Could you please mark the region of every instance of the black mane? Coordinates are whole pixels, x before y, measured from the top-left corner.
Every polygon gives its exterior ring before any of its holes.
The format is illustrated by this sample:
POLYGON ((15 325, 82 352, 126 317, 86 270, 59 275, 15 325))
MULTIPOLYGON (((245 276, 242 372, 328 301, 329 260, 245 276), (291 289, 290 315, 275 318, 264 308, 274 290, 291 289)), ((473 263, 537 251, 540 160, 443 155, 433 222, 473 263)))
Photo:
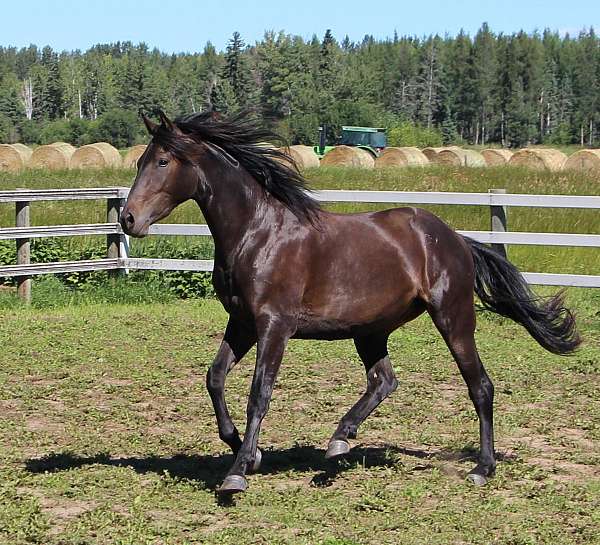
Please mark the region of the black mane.
MULTIPOLYGON (((187 162, 194 156, 193 147, 202 142, 215 145, 222 149, 234 159, 240 163, 266 191, 290 209, 298 217, 314 223, 321 205, 310 195, 306 180, 300 173, 296 165, 283 151, 263 145, 267 140, 283 143, 283 139, 275 133, 260 126, 259 121, 245 112, 230 118, 226 118, 212 112, 202 112, 174 119, 174 124, 187 138, 183 138, 162 123, 153 133, 154 141, 176 156, 180 160, 187 162)), ((226 156, 221 154, 226 161, 226 156)))

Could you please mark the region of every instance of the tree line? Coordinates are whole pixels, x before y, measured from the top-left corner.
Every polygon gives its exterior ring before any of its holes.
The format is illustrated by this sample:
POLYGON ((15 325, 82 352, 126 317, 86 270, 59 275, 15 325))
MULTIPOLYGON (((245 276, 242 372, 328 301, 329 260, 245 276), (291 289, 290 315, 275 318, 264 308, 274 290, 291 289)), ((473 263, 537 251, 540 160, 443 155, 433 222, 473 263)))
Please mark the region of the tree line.
POLYGON ((591 27, 574 37, 550 31, 529 33, 495 34, 485 22, 474 37, 462 32, 455 36, 398 37, 377 40, 367 34, 358 44, 345 37, 339 42, 328 29, 324 36, 307 40, 290 34, 269 32, 255 45, 246 45, 238 31, 233 34, 225 51, 219 53, 209 41, 200 53, 167 54, 141 43, 122 42, 97 45, 86 51, 56 52, 50 47, 0 47, 0 141, 38 143, 65 140, 77 145, 103 140, 122 148, 147 139, 137 115, 139 107, 149 111, 160 107, 173 116, 209 109, 230 113, 242 110, 254 110, 292 143, 315 144, 319 125, 327 124, 330 143, 344 124, 388 127, 392 145, 427 145, 439 143, 499 144, 513 148, 531 143, 598 145, 600 116, 600 41, 591 27))

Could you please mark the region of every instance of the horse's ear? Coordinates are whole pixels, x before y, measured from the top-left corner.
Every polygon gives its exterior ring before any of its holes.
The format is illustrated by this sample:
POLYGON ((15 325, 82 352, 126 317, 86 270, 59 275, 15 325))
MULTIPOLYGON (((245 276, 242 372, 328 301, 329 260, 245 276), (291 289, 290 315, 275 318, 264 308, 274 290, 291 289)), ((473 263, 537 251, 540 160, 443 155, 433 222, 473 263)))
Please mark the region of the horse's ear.
POLYGON ((150 135, 154 135, 155 134, 157 129, 158 129, 158 125, 150 120, 143 111, 141 108, 139 111, 139 115, 140 115, 143 121, 146 128, 150 135))
POLYGON ((157 113, 162 124, 166 128, 171 131, 172 131, 176 128, 175 127, 173 123, 166 115, 163 111, 159 109, 156 113, 157 113))

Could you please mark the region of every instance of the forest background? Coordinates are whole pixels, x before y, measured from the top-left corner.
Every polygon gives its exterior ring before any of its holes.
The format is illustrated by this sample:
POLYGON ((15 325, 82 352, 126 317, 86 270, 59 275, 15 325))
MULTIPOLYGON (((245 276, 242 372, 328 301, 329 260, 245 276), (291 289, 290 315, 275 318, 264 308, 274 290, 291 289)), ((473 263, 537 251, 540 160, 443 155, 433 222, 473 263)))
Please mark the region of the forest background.
POLYGON ((308 40, 281 32, 266 32, 262 40, 247 46, 238 31, 233 34, 225 51, 219 52, 209 41, 199 53, 166 54, 143 43, 121 42, 95 45, 86 51, 56 51, 49 47, 0 47, 0 142, 36 144, 64 141, 77 145, 106 140, 121 149, 147 140, 137 114, 139 107, 149 111, 159 108, 174 116, 210 109, 231 113, 250 109, 267 121, 291 143, 316 144, 318 126, 327 124, 329 143, 333 143, 342 125, 386 126, 390 145, 436 145, 449 143, 517 147, 534 144, 598 146, 600 135, 600 41, 591 27, 574 36, 548 30, 530 33, 495 34, 485 22, 473 37, 462 31, 455 36, 397 36, 378 41, 370 34, 357 44, 346 37, 338 41, 330 31, 308 40))

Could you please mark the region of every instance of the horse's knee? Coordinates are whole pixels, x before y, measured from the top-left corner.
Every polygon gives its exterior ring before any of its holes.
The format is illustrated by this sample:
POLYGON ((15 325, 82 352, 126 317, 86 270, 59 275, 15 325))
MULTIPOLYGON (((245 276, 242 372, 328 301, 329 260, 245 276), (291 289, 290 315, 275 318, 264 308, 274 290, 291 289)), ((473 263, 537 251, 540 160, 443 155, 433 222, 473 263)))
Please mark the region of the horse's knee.
POLYGON ((224 384, 224 377, 223 373, 214 369, 214 367, 210 367, 207 372, 206 377, 206 387, 209 393, 216 393, 222 391, 224 384))

